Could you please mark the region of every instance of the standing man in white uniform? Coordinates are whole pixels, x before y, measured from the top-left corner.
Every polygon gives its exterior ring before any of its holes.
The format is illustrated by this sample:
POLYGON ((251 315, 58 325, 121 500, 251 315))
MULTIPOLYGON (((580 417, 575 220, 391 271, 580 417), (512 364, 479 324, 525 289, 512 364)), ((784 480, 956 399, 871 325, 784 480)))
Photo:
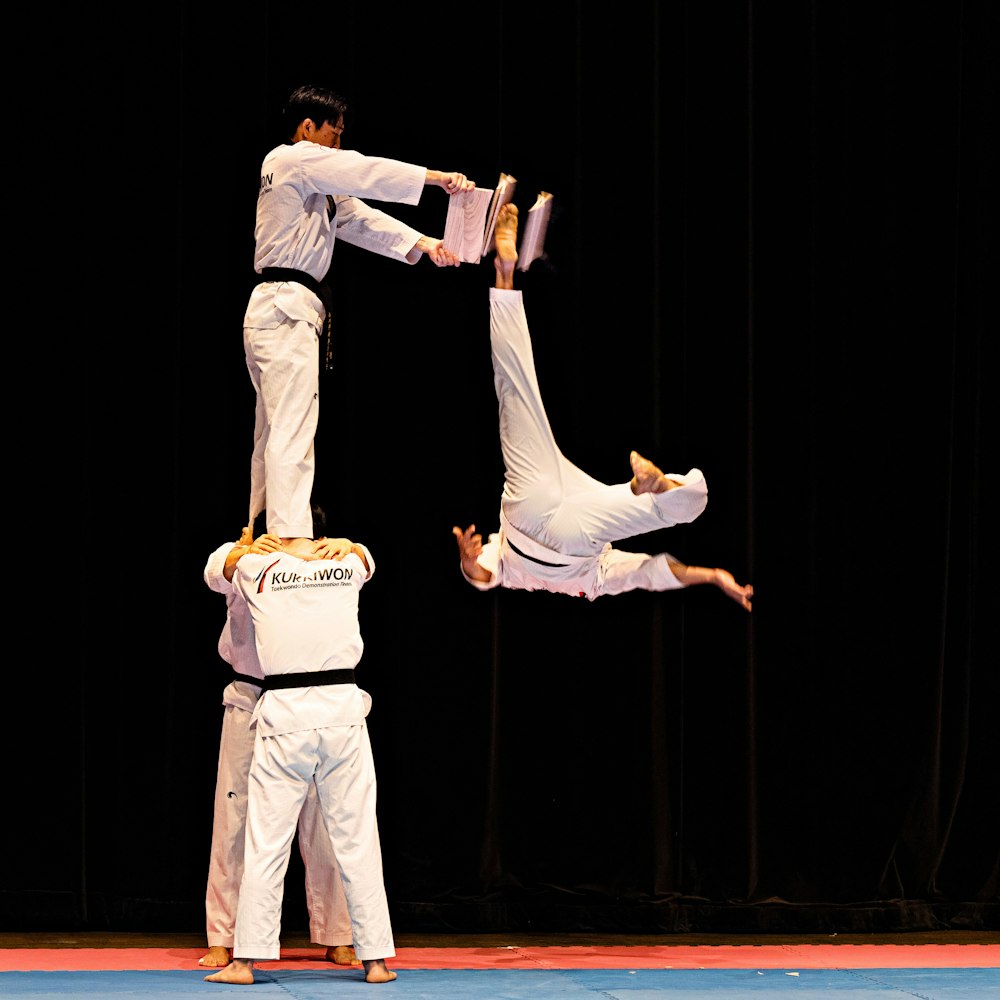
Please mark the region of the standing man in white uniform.
POLYGON ((516 261, 517 207, 512 203, 502 206, 496 228, 495 285, 490 290, 491 347, 505 478, 500 510, 500 530, 483 543, 473 524, 464 530, 454 527, 463 575, 470 584, 483 591, 499 586, 515 589, 540 590, 595 600, 599 596, 636 590, 661 591, 711 583, 750 612, 753 587, 738 584, 727 570, 686 565, 667 553, 651 555, 614 549, 611 542, 694 520, 707 505, 707 486, 701 470, 667 474, 633 450, 630 457, 633 476, 630 482, 609 486, 587 475, 563 456, 555 441, 540 395, 521 291, 512 287, 516 261))
MULTIPOLYGON (((218 642, 219 655, 232 666, 235 676, 223 692, 224 711, 217 770, 211 849, 206 895, 206 920, 208 951, 198 961, 203 967, 224 967, 231 961, 240 884, 243 872, 248 780, 255 734, 249 723, 260 695, 264 675, 257 655, 252 619, 245 602, 235 593, 231 582, 237 561, 245 554, 279 551, 280 538, 264 534, 255 540, 249 525, 237 542, 224 543, 209 556, 202 576, 210 589, 226 596, 227 618, 218 642)), ((298 821, 298 844, 304 866, 310 940, 326 947, 326 959, 340 965, 360 965, 351 946, 352 930, 340 873, 314 791, 311 787, 298 821)), ((325 515, 321 508, 313 506, 313 522, 318 551, 324 551, 325 515)))
POLYGON ((322 559, 315 559, 315 544, 310 538, 282 538, 280 551, 245 555, 237 562, 232 584, 252 615, 264 691, 254 713, 256 736, 250 773, 244 872, 240 890, 232 963, 205 981, 247 985, 253 983, 254 961, 278 959, 283 883, 297 821, 310 787, 314 787, 344 880, 355 952, 363 964, 367 983, 385 983, 397 978, 384 964, 395 952, 384 882, 376 809, 377 789, 374 763, 366 720, 371 701, 354 680, 354 669, 364 652, 358 617, 359 591, 374 573, 375 564, 368 549, 345 538, 327 540, 322 559))
POLYGON ((346 105, 338 95, 325 89, 307 86, 294 90, 284 109, 283 124, 287 141, 269 152, 263 160, 256 217, 254 267, 263 280, 252 291, 244 318, 244 344, 247 367, 257 395, 248 525, 266 508, 268 532, 284 537, 309 537, 311 529, 310 506, 315 471, 314 440, 318 423, 319 339, 333 300, 325 283, 337 239, 412 265, 426 253, 436 266, 459 266, 459 257, 444 248, 441 239, 430 238, 360 200, 365 197, 416 206, 426 186, 440 186, 450 195, 475 187, 464 174, 434 170, 398 160, 369 156, 340 148, 346 105))

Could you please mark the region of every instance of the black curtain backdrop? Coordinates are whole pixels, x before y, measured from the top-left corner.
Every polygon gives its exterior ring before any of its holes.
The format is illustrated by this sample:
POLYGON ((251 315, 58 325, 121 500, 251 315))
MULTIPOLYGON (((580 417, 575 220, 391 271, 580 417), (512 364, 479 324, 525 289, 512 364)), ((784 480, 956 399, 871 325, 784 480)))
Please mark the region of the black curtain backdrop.
MULTIPOLYGON (((10 792, 0 917, 6 930, 201 930, 225 666, 215 650, 226 607, 200 578, 208 553, 239 532, 246 515, 254 398, 243 360, 241 321, 250 286, 257 173, 283 96, 304 79, 332 85, 350 101, 344 146, 467 174, 485 187, 511 172, 522 214, 542 189, 555 195, 545 257, 521 276, 548 415, 564 453, 600 480, 625 482, 632 447, 671 470, 704 469, 710 504, 697 521, 625 544, 728 570, 757 589, 751 616, 710 587, 582 601, 540 593, 474 591, 460 577, 452 525, 496 530, 502 475, 487 334, 492 264, 408 268, 342 244, 335 253, 335 373, 322 377, 316 489, 334 532, 367 542, 379 568, 360 599, 366 650, 358 674, 370 693, 385 876, 396 931, 850 932, 1000 927, 995 551, 986 480, 996 459, 996 302, 995 16, 985 0, 707 4, 511 4, 450 12, 307 2, 226 10, 186 3, 91 11, 73 44, 82 68, 63 77, 88 133, 73 174, 88 216, 72 260, 90 330, 60 425, 79 463, 63 499, 86 501, 68 560, 76 570, 68 604, 31 631, 60 667, 28 672, 36 698, 8 703, 29 728, 26 790, 10 792)), ((447 197, 431 187, 418 205, 386 208, 431 235, 443 232, 447 197)), ((306 927, 300 860, 294 852, 286 884, 285 931, 306 927)))

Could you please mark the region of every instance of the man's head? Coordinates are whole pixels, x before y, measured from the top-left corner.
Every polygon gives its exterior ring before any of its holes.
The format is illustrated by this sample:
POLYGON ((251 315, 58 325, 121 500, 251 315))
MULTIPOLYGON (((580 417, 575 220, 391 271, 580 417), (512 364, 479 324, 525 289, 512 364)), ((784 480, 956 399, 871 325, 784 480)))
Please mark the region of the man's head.
POLYGON ((344 127, 344 115, 347 110, 347 102, 332 90, 305 84, 293 91, 285 105, 282 114, 283 134, 294 142, 305 139, 330 148, 339 148, 341 134, 344 127))

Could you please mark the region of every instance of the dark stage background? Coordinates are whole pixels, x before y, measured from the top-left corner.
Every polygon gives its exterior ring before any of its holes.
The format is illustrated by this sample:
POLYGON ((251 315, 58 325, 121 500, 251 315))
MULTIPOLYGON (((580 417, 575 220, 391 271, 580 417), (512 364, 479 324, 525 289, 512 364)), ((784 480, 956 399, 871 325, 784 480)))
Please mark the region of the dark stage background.
MULTIPOLYGON (((225 667, 215 651, 225 605, 200 579, 208 552, 238 534, 246 512, 254 397, 243 362, 241 321, 250 284, 258 169, 281 97, 301 79, 330 83, 350 100, 344 146, 465 173, 484 186, 511 172, 523 213, 542 189, 555 194, 546 257, 521 276, 548 413, 564 453, 603 481, 625 482, 632 447, 672 470, 704 469, 711 499, 699 520, 624 545, 730 570, 757 590, 752 616, 709 587, 581 601, 541 593, 477 593, 460 578, 452 525, 496 529, 502 479, 488 343, 490 264, 407 268, 342 244, 335 253, 336 371, 322 382, 317 487, 335 532, 367 542, 379 569, 362 594, 362 683, 371 693, 385 877, 397 931, 850 932, 1000 927, 995 550, 984 482, 997 458, 995 204, 995 22, 987 2, 880 3, 816 1, 799 4, 527 4, 399 11, 371 4, 170 5, 90 11, 79 41, 81 102, 93 96, 81 171, 90 218, 79 291, 91 323, 74 410, 64 416, 86 498, 71 607, 37 629, 65 664, 41 713, 12 711, 31 725, 29 788, 8 800, 14 841, 0 891, 4 929, 201 930, 225 667)), ((447 197, 435 187, 416 205, 387 208, 428 233, 442 233, 447 197)), ((293 854, 286 890, 285 930, 305 927, 300 860, 293 854)))

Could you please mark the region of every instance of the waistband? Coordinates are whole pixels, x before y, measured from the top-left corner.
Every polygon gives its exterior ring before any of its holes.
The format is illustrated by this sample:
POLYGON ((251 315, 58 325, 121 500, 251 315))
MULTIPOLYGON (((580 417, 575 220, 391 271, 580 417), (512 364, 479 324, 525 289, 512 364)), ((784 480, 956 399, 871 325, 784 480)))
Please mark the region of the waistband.
POLYGON ((263 692, 270 690, 336 684, 355 684, 355 672, 353 668, 331 670, 303 672, 269 675, 259 682, 263 692))
POLYGON ((506 539, 508 546, 516 553, 522 557, 540 565, 555 568, 565 568, 570 564, 548 562, 527 554, 517 547, 508 535, 506 539))
POLYGON ((259 678, 233 671, 232 681, 240 681, 257 687, 261 687, 263 680, 259 678))
POLYGON ((272 267, 264 267, 261 272, 261 280, 266 281, 287 281, 296 282, 303 285, 315 294, 326 304, 326 295, 328 291, 328 286, 325 287, 311 275, 306 272, 294 268, 272 267))
POLYGON ((501 532, 509 547, 517 554, 540 565, 555 568, 583 567, 592 562, 594 555, 574 555, 553 549, 540 543, 514 526, 510 521, 501 503, 500 514, 501 532), (556 559, 546 559, 545 556, 552 556, 556 559))

